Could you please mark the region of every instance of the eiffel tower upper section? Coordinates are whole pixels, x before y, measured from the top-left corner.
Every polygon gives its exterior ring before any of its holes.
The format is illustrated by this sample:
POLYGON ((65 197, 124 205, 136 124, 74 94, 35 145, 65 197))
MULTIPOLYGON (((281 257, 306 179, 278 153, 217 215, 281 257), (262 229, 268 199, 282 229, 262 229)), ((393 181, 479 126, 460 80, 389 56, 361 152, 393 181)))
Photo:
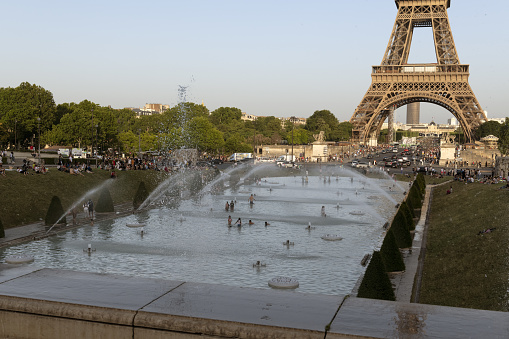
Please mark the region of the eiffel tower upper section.
POLYGON ((391 109, 395 109, 412 102, 429 102, 442 106, 451 112, 459 121, 467 139, 472 140, 474 131, 486 118, 468 82, 469 72, 469 66, 460 63, 449 22, 447 11, 451 4, 451 0, 395 0, 398 12, 390 39, 382 62, 380 66, 373 66, 372 77, 372 84, 350 120, 353 125, 353 140, 363 142, 376 138, 391 109), (423 64, 408 64, 408 60, 414 29, 421 27, 432 27, 437 63, 423 64))

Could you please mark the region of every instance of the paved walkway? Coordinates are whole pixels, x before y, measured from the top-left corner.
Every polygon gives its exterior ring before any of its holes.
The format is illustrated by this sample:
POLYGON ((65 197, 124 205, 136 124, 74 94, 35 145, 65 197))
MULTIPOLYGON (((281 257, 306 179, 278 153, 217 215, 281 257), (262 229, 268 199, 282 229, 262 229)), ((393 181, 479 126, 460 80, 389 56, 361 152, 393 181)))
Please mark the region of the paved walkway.
MULTIPOLYGON (((414 289, 414 282, 420 282, 421 270, 420 259, 424 259, 426 240, 426 223, 428 216, 431 199, 431 193, 434 186, 428 185, 426 188, 426 192, 421 212, 422 210, 421 216, 416 226, 414 237, 411 249, 404 251, 403 254, 406 269, 404 273, 392 275, 391 280, 395 287, 396 300, 402 302, 415 302, 414 298, 412 298, 414 289)), ((418 287, 420 283, 415 286, 418 287)))
MULTIPOLYGON (((43 221, 26 225, 5 229, 5 237, 0 239, 0 247, 9 246, 18 243, 40 239, 56 234, 67 231, 74 228, 77 228, 94 223, 84 212, 78 213, 74 226, 73 223, 72 216, 66 216, 67 224, 59 224, 52 228, 50 226, 46 226, 43 221)), ((132 213, 132 203, 126 203, 115 206, 115 213, 96 213, 94 217, 94 221, 100 221, 114 218, 132 213)))

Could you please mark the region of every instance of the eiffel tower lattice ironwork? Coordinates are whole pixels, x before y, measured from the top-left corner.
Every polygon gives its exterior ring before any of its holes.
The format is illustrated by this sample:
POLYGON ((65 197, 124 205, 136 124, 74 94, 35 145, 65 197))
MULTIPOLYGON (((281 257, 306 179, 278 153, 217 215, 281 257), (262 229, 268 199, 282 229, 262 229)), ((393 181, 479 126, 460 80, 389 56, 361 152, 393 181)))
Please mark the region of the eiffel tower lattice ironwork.
POLYGON ((370 139, 378 136, 383 123, 389 115, 390 109, 395 109, 413 102, 427 102, 439 105, 451 112, 457 119, 461 126, 465 136, 470 142, 473 138, 475 129, 487 119, 468 82, 469 74, 469 65, 460 64, 449 23, 447 10, 450 6, 450 0, 395 0, 398 11, 391 37, 381 65, 372 67, 372 84, 354 113, 350 121, 353 125, 352 140, 359 142, 366 142, 370 139), (432 27, 437 63, 433 64, 408 64, 408 60, 414 27, 432 27))

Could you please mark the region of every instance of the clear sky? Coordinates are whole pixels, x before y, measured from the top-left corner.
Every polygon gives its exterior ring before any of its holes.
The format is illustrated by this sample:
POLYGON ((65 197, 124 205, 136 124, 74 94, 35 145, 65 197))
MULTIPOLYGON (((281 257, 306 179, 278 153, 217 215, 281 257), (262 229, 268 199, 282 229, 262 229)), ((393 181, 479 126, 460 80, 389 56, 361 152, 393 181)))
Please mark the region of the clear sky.
MULTIPOLYGON (((249 114, 309 117, 315 110, 328 109, 341 121, 349 119, 371 83, 371 66, 381 63, 393 26, 397 10, 393 0, 179 0, 138 0, 86 0, 0 1, 1 21, 0 87, 15 87, 25 81, 39 85, 53 93, 56 103, 77 102, 87 99, 101 105, 117 108, 142 106, 146 103, 163 103, 173 105, 178 103, 178 85, 188 86, 188 101, 206 104, 210 111, 222 106, 237 107, 249 114)), ((509 12, 509 0, 452 0, 449 17, 460 61, 470 65, 470 84, 481 105, 492 118, 509 116, 506 103, 509 87, 509 27, 505 21, 509 12)), ((416 29, 409 62, 435 62, 431 29, 416 29)), ((426 103, 421 109, 421 122, 429 122, 433 116, 436 122, 443 123, 452 116, 448 111, 426 103)), ((396 120, 404 122, 407 108, 397 110, 396 120)))

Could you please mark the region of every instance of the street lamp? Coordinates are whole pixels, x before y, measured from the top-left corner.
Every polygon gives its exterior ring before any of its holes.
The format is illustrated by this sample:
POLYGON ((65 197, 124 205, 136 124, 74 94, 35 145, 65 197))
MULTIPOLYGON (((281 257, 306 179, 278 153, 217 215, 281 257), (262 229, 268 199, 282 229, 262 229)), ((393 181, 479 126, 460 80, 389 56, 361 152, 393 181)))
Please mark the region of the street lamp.
POLYGON ((292 141, 291 139, 292 145, 292 164, 294 161, 294 138, 293 140, 294 132, 294 125, 295 117, 293 116, 289 118, 291 119, 290 120, 292 124, 292 141))
POLYGON ((91 134, 92 147, 91 151, 92 153, 92 157, 94 157, 94 120, 93 111, 95 110, 91 109, 92 118, 91 122, 92 122, 91 128, 92 136, 91 134))
POLYGON ((15 150, 17 150, 17 119, 15 119, 15 150))
POLYGON ((40 117, 37 118, 38 124, 38 162, 39 166, 41 165, 40 156, 40 119, 41 121, 40 117))

